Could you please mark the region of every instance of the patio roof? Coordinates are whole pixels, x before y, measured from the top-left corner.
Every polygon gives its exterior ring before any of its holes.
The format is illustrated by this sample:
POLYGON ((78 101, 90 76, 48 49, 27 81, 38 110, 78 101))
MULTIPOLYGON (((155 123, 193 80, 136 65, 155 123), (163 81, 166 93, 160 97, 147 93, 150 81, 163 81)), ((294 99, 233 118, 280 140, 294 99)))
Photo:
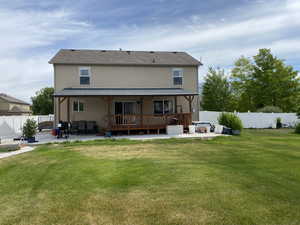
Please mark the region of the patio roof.
POLYGON ((178 88, 65 88, 65 89, 55 92, 53 96, 58 97, 87 96, 85 97, 92 96, 191 96, 198 95, 198 93, 193 92, 186 90, 178 88))

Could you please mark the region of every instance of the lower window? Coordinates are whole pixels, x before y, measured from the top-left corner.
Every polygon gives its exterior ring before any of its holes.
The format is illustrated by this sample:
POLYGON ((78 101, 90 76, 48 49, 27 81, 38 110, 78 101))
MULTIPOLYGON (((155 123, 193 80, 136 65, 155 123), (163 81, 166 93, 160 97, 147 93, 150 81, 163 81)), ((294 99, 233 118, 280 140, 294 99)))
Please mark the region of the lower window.
POLYGON ((173 113, 173 106, 172 101, 168 100, 157 100, 153 102, 154 106, 154 114, 169 114, 173 113))
POLYGON ((73 103, 73 111, 76 112, 83 112, 84 110, 84 103, 79 101, 79 100, 75 101, 73 103))

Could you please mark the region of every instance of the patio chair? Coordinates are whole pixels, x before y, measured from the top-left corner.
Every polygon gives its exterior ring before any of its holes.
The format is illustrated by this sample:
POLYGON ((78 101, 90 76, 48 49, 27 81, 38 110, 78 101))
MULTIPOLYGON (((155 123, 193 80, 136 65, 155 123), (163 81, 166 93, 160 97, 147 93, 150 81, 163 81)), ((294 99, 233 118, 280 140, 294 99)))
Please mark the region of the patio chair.
POLYGON ((96 121, 87 121, 86 126, 86 132, 88 133, 92 133, 92 134, 97 132, 97 128, 96 121))
POLYGON ((86 132, 86 121, 81 120, 81 121, 78 122, 78 132, 81 134, 85 134, 86 132))
POLYGON ((73 134, 78 134, 79 132, 79 128, 78 130, 79 124, 79 122, 77 121, 73 121, 71 124, 71 128, 70 133, 73 134))

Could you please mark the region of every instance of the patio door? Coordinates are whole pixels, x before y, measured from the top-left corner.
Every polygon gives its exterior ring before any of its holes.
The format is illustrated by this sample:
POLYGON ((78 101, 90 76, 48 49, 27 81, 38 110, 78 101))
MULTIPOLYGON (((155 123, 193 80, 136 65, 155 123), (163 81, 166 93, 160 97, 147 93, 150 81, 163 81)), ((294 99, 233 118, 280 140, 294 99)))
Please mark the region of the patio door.
POLYGON ((121 102, 115 102, 115 106, 116 124, 121 124, 128 125, 132 124, 132 125, 136 124, 136 102, 123 101, 121 102))

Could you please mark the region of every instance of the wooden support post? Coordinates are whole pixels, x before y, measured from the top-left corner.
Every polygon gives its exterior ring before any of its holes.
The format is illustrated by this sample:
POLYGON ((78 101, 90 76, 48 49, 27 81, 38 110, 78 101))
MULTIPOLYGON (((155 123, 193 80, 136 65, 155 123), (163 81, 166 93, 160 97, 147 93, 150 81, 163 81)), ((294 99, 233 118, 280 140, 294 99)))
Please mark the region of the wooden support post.
POLYGON ((60 122, 61 112, 61 104, 60 97, 58 97, 58 122, 57 120, 58 124, 60 122))
POLYGON ((142 120, 144 120, 143 115, 143 103, 144 99, 145 98, 141 97, 140 102, 140 124, 142 128, 143 126, 144 121, 142 120))
POLYGON ((189 97, 189 112, 192 113, 192 104, 191 97, 189 97))
POLYGON ((70 97, 68 97, 67 100, 67 122, 70 123, 70 97))
POLYGON ((184 96, 185 98, 189 103, 189 110, 191 114, 192 112, 192 102, 194 98, 194 96, 184 96))

